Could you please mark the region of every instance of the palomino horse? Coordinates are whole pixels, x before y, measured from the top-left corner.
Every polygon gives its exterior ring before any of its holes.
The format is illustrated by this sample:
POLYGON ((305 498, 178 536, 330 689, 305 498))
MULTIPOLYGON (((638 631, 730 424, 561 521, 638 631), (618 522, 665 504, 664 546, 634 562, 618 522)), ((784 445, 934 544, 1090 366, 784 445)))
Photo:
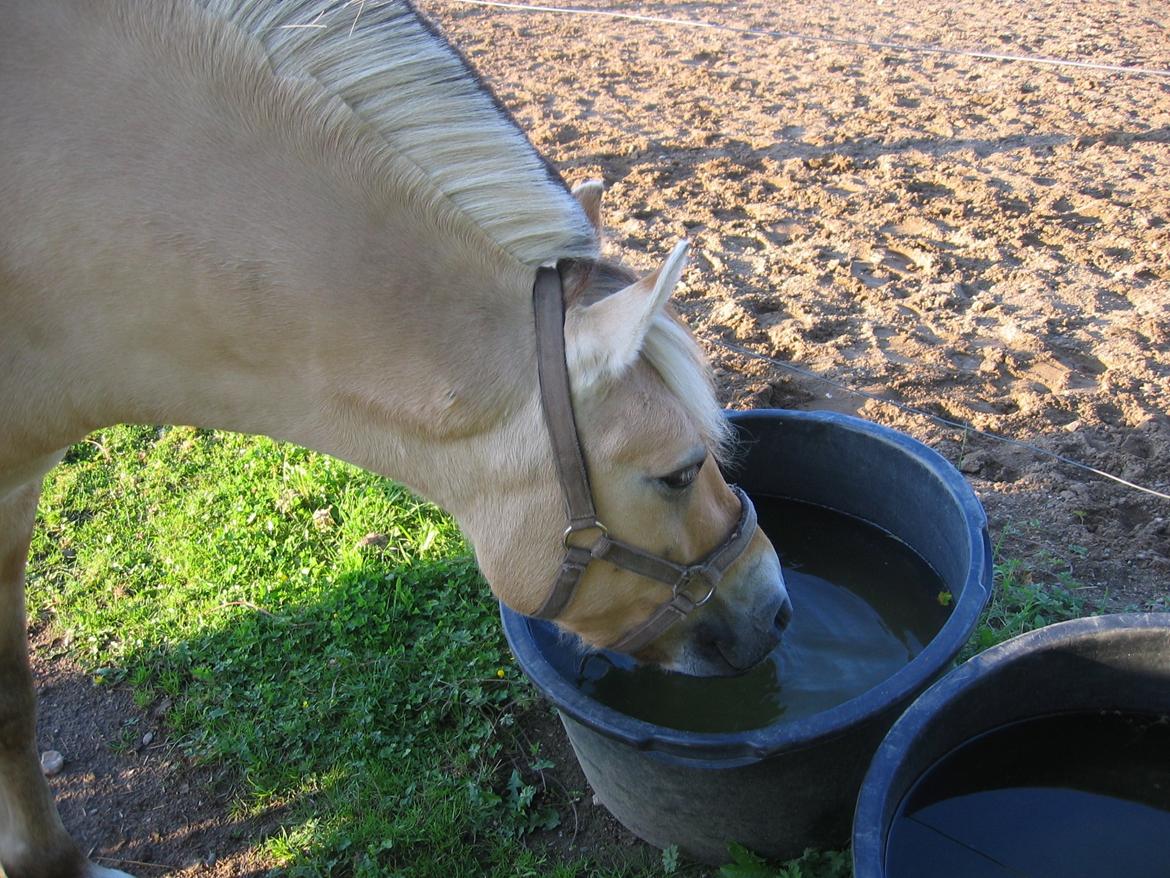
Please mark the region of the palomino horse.
POLYGON ((645 279, 599 258, 599 183, 569 191, 461 58, 406 2, 285 0, 5 0, 0 18, 0 610, 0 872, 11 878, 116 874, 85 862, 62 826, 39 768, 22 592, 25 562, 41 479, 68 446, 96 428, 120 422, 188 424, 274 436, 320 450, 405 482, 449 511, 466 533, 495 595, 522 613, 546 608, 551 585, 564 570, 567 547, 563 463, 539 389, 533 291, 539 266, 555 265, 554 302, 565 310, 562 360, 596 513, 618 540, 682 566, 718 555, 738 526, 745 531, 714 595, 703 585, 689 602, 706 604, 675 626, 629 640, 671 597, 671 587, 640 572, 588 557, 555 607, 558 625, 596 645, 622 642, 644 660, 695 674, 731 674, 761 659, 774 645, 789 608, 775 554, 717 468, 726 430, 700 350, 664 305, 684 269, 685 245, 645 279))

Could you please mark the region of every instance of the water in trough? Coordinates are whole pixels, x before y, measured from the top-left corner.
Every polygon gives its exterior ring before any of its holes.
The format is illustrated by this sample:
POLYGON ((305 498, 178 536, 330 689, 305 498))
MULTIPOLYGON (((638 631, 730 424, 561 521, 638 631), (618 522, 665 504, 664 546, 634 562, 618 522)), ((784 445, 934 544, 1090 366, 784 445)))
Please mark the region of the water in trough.
POLYGON ((1108 712, 1051 715, 1008 725, 968 741, 934 764, 902 800, 888 836, 885 874, 893 878, 1121 878, 1166 878, 1170 873, 1170 724, 1165 717, 1108 712))
POLYGON ((949 614, 950 597, 931 568, 905 544, 868 523, 806 503, 755 496, 759 521, 779 554, 795 613, 782 641, 765 662, 739 677, 699 678, 664 672, 606 652, 584 661, 576 683, 586 694, 628 715, 676 729, 700 732, 731 732, 749 730, 818 713, 842 703, 872 688, 912 660, 938 632, 949 614))

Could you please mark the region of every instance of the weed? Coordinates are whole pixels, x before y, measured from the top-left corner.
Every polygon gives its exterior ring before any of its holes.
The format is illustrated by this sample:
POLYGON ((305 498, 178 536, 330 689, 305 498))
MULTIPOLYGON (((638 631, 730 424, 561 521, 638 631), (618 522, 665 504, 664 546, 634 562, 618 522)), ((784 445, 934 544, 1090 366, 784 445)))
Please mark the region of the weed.
POLYGON ((1054 581, 1036 581, 1033 566, 1020 559, 1004 559, 995 563, 995 582, 992 597, 973 635, 960 654, 960 661, 965 661, 974 655, 1015 636, 1053 623, 1086 616, 1089 611, 1086 601, 1078 595, 1079 584, 1066 573, 1057 574, 1054 581))
POLYGON ((729 845, 731 862, 720 867, 719 878, 849 878, 852 874, 851 858, 847 851, 832 851, 806 850, 803 855, 778 866, 771 866, 762 858, 738 844, 729 845))
POLYGON ((677 845, 670 845, 662 850, 662 866, 663 874, 668 876, 673 874, 678 870, 679 862, 679 850, 677 845))

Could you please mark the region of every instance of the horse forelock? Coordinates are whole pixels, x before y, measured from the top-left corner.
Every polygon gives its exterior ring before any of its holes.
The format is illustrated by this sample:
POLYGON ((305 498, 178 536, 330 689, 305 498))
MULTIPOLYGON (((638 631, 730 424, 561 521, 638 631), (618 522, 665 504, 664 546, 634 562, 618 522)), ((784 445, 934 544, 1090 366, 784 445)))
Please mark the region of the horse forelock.
MULTIPOLYGON (((421 177, 431 189, 421 201, 435 210, 449 208, 516 261, 532 267, 557 257, 588 259, 597 256, 598 237, 581 208, 551 165, 536 151, 514 120, 469 64, 407 0, 195 0, 209 12, 261 46, 276 76, 291 82, 313 81, 347 107, 381 143, 376 147, 383 179, 369 181, 372 189, 409 192, 421 177)), ((352 138, 355 125, 337 131, 338 138, 352 138)), ((306 119, 306 124, 332 125, 335 119, 306 119)), ((305 114, 320 114, 320 106, 306 105, 305 114)))
POLYGON ((716 393, 711 367, 704 353, 691 332, 670 310, 657 314, 647 334, 642 351, 643 358, 659 375, 668 389, 678 400, 700 431, 708 448, 719 462, 726 462, 732 449, 732 435, 730 426, 724 415, 716 393))
MULTIPOLYGON (((669 305, 655 316, 645 337, 640 358, 657 373, 668 391, 681 405, 687 416, 699 431, 712 454, 722 463, 727 461, 733 445, 731 429, 719 403, 709 361, 692 333, 669 305)), ((636 281, 638 276, 620 263, 605 259, 563 262, 562 273, 570 279, 565 294, 567 307, 576 304, 587 305, 614 293, 636 281)))

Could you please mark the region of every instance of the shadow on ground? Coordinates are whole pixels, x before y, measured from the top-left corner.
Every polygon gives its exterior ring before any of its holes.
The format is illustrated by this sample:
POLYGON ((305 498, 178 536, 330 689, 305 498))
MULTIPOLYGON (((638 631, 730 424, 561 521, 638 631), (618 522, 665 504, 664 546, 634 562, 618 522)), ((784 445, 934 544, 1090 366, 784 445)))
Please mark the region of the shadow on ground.
POLYGON ((192 873, 243 878, 267 874, 269 865, 251 849, 279 826, 288 808, 277 808, 253 818, 237 819, 231 816, 238 782, 230 766, 193 766, 167 737, 165 722, 167 701, 140 710, 126 687, 95 685, 93 678, 68 658, 44 627, 30 638, 39 699, 38 736, 41 751, 56 750, 66 758, 63 770, 50 780, 62 820, 83 851, 96 863, 142 876, 192 873))

